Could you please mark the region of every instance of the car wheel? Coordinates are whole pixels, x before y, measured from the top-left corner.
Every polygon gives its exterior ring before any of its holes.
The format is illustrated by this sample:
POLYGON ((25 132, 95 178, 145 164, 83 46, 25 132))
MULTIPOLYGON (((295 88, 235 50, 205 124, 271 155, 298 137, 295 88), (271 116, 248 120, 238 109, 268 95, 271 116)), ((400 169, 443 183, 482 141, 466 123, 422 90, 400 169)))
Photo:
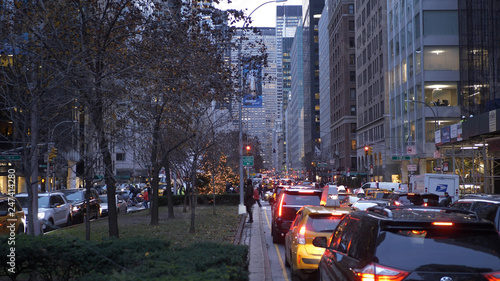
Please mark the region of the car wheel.
POLYGON ((45 231, 46 232, 50 231, 54 229, 55 229, 55 227, 54 222, 52 218, 50 218, 46 224, 45 231))
POLYGON ((288 256, 292 257, 291 256, 291 250, 288 255, 286 253, 285 256, 285 265, 286 267, 290 267, 290 262, 288 256))
POLYGON ((280 235, 275 227, 273 227, 272 231, 273 243, 276 244, 280 244, 282 243, 282 239, 281 239, 280 235))
POLYGON ((22 224, 21 223, 18 227, 16 234, 23 234, 25 233, 24 229, 24 225, 22 224))

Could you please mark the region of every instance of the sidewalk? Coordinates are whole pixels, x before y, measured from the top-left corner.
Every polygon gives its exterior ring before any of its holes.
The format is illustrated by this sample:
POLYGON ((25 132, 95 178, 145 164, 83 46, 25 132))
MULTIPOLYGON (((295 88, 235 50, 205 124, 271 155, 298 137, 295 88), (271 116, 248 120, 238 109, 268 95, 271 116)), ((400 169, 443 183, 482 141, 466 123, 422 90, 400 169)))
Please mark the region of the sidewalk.
POLYGON ((247 223, 247 216, 242 216, 245 221, 242 232, 240 243, 249 246, 249 273, 250 271, 249 280, 252 281, 259 281, 266 280, 271 281, 272 277, 270 267, 270 263, 266 244, 264 234, 263 215, 263 211, 256 203, 253 208, 253 215, 254 223, 247 223))

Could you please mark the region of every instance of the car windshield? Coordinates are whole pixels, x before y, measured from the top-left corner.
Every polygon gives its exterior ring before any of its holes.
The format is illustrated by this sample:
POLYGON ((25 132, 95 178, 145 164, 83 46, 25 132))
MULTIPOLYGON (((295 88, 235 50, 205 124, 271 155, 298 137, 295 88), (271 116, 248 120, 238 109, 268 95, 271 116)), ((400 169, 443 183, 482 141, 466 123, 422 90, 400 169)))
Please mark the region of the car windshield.
POLYGON ((101 196, 99 197, 102 203, 108 203, 108 199, 107 196, 101 196))
POLYGON ((85 200, 84 192, 78 191, 76 192, 65 192, 66 197, 68 200, 68 201, 72 202, 81 200, 85 200))
MULTIPOLYGON (((39 196, 38 199, 38 207, 41 208, 49 208, 49 196, 39 196)), ((29 201, 27 196, 24 196, 20 197, 16 197, 21 205, 22 207, 27 209, 29 206, 29 201)))
POLYGON ((38 199, 38 207, 41 208, 50 208, 49 199, 51 198, 48 196, 39 196, 38 199))
POLYGON ((483 272, 496 271, 500 270, 500 237, 496 232, 469 230, 453 231, 431 230, 422 230, 394 229, 396 230, 383 231, 379 237, 379 241, 373 241, 377 243, 377 248, 374 259, 380 264, 404 270, 431 271, 441 270, 437 266, 444 263, 454 265, 452 270, 464 272, 483 272))

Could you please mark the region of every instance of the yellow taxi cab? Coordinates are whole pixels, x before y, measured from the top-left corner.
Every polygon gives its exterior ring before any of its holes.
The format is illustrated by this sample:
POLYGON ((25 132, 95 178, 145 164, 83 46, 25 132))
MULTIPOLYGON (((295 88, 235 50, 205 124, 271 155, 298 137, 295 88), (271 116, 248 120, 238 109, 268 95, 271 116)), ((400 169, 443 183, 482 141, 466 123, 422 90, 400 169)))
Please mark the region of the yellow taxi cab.
POLYGON ((318 268, 318 264, 325 249, 313 245, 312 242, 315 237, 330 237, 332 233, 340 221, 344 216, 352 211, 348 206, 340 206, 336 187, 323 189, 322 205, 318 206, 307 205, 302 207, 297 213, 296 217, 285 237, 285 265, 291 267, 292 277, 301 277, 301 275, 314 273, 318 268))
POLYGON ((17 198, 8 196, 0 196, 0 235, 7 235, 25 233, 26 219, 24 212, 17 198))

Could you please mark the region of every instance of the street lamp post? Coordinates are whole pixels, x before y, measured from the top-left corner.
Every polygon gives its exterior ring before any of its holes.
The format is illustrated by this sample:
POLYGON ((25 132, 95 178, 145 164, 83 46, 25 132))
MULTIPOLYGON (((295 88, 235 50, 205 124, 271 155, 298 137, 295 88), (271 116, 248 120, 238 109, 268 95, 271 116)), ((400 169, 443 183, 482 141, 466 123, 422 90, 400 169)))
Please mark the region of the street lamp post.
POLYGON ((54 132, 56 128, 60 125, 64 123, 76 123, 76 120, 66 120, 58 123, 51 129, 49 129, 49 135, 48 150, 47 165, 46 184, 46 190, 47 192, 50 191, 50 165, 50 160, 51 160, 49 155, 50 155, 51 150, 54 146, 54 142, 52 141, 54 132))
POLYGON ((241 60, 241 51, 243 40, 243 31, 248 27, 249 23, 248 21, 253 13, 261 7, 267 4, 272 3, 285 2, 288 0, 274 0, 265 2, 260 5, 253 10, 244 21, 240 32, 240 36, 239 40, 237 58, 238 56, 239 70, 239 84, 240 88, 239 90, 240 94, 239 113, 239 165, 240 187, 240 202, 238 210, 238 214, 245 214, 246 210, 244 204, 244 183, 243 176, 244 178, 243 157, 243 146, 242 123, 242 114, 243 92, 244 87, 243 82, 243 66, 241 60))
MULTIPOLYGON (((434 133, 436 136, 436 131, 438 131, 437 116, 434 110, 430 105, 425 102, 416 100, 405 100, 406 103, 412 102, 416 103, 420 103, 429 108, 433 114, 434 118, 434 122, 435 128, 434 133)), ((439 167, 439 170, 441 174, 442 172, 441 161, 440 154, 438 159, 437 157, 437 167, 439 167)), ((438 152, 439 154, 439 148, 436 144, 436 149, 438 152)), ((435 143, 437 142, 435 141, 434 141, 435 143)), ((434 137, 435 139, 435 136, 434 137)))

